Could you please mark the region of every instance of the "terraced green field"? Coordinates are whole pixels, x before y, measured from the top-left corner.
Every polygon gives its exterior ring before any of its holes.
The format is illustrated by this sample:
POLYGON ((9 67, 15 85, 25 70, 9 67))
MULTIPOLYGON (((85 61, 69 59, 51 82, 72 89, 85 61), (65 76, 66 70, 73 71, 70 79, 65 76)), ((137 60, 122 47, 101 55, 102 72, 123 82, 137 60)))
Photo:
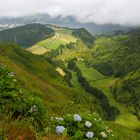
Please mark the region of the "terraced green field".
POLYGON ((81 40, 78 40, 74 45, 72 49, 66 48, 66 47, 62 49, 62 53, 55 57, 54 60, 58 61, 56 60, 58 60, 62 61, 60 60, 68 62, 70 60, 74 58, 78 58, 76 59, 81 60, 87 59, 92 57, 91 54, 92 56, 90 49, 88 48, 87 47, 81 40))
POLYGON ((62 44, 64 45, 69 43, 72 42, 76 42, 77 38, 76 39, 73 35, 72 37, 72 31, 71 29, 63 28, 59 28, 51 26, 55 32, 55 35, 52 37, 41 41, 36 44, 28 49, 31 52, 35 54, 42 54, 46 53, 46 52, 51 50, 56 49, 62 44))
POLYGON ((129 113, 129 112, 125 106, 119 103, 117 103, 112 94, 110 90, 110 88, 117 79, 118 78, 111 77, 107 77, 103 76, 103 75, 93 68, 87 66, 84 62, 79 61, 75 63, 77 64, 77 66, 81 69, 81 73, 82 71, 84 77, 89 81, 90 85, 99 89, 106 95, 108 99, 110 104, 113 106, 117 107, 120 111, 120 115, 118 115, 115 121, 116 123, 129 127, 127 128, 137 129, 135 128, 140 128, 140 123, 136 116, 132 115, 134 114, 129 113))

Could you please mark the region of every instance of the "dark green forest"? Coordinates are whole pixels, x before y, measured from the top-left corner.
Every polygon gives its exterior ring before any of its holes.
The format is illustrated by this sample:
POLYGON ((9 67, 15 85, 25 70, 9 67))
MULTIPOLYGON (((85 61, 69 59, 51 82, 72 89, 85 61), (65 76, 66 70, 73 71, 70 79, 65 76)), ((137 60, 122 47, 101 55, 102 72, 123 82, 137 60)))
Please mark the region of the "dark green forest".
POLYGON ((34 45, 38 42, 42 40, 50 37, 54 35, 54 31, 46 26, 45 25, 37 24, 30 24, 20 27, 18 27, 14 28, 1 31, 0 32, 0 42, 5 42, 14 43, 19 45, 25 48, 34 45))

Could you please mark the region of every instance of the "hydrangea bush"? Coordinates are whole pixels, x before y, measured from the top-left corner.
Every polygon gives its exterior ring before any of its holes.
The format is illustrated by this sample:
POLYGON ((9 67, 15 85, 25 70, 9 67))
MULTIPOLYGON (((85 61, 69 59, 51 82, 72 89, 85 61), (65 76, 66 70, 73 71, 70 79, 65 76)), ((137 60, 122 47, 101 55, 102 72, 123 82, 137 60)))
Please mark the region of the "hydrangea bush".
POLYGON ((82 113, 78 114, 80 115, 76 114, 72 114, 64 115, 62 119, 62 116, 61 119, 56 119, 60 117, 54 117, 54 116, 50 119, 49 128, 48 126, 48 131, 50 131, 59 135, 70 138, 70 140, 89 140, 87 139, 94 140, 117 140, 117 139, 114 133, 105 122, 100 119, 96 114, 82 113))
POLYGON ((41 130, 46 127, 47 121, 47 111, 44 105, 42 100, 38 97, 33 97, 32 94, 26 91, 22 88, 21 87, 17 79, 16 78, 16 72, 12 72, 8 70, 8 69, 5 64, 0 63, 0 114, 8 114, 6 115, 12 114, 13 119, 19 118, 22 119, 22 118, 26 119, 32 123, 37 129, 41 130))

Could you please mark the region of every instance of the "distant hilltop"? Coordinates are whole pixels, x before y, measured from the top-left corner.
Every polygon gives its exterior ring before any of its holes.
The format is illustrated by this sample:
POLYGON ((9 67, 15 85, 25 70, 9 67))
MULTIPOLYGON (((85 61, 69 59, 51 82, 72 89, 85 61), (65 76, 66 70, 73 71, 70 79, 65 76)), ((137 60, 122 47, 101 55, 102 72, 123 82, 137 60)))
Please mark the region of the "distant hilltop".
POLYGON ((100 25, 93 23, 80 23, 75 17, 71 16, 64 17, 60 16, 58 16, 54 18, 51 17, 47 14, 37 14, 33 15, 20 17, 4 17, 0 18, 0 25, 8 26, 9 29, 9 26, 17 26, 31 23, 35 23, 50 24, 64 27, 77 28, 83 28, 87 29, 90 33, 95 34, 101 32, 108 32, 116 30, 126 30, 130 29, 130 27, 126 27, 118 25, 114 25, 110 24, 100 25))

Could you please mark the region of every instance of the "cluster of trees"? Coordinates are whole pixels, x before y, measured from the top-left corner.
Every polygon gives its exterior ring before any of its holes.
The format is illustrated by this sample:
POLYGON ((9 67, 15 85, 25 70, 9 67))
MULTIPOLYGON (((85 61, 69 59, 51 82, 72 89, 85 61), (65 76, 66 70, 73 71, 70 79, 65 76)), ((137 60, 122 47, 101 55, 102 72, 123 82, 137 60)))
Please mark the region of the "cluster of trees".
POLYGON ((130 107, 130 111, 134 114, 140 119, 140 91, 139 84, 140 86, 140 68, 138 71, 134 72, 132 72, 125 77, 118 81, 116 83, 112 88, 112 91, 114 94, 115 99, 119 102, 124 104, 128 107, 130 107))
POLYGON ((136 71, 140 66, 140 30, 136 29, 138 30, 133 30, 125 34, 125 35, 123 34, 119 36, 118 35, 114 36, 107 37, 107 39, 104 39, 104 37, 99 40, 99 44, 96 45, 101 45, 101 49, 103 44, 103 48, 104 50, 105 48, 104 53, 100 48, 96 50, 98 51, 93 52, 94 57, 94 61, 93 66, 95 68, 100 72, 105 75, 109 76, 114 75, 117 77, 122 77, 126 76, 129 72, 134 71, 136 71), (110 42, 107 41, 111 40, 110 41, 110 42), (97 62, 95 60, 96 58, 97 62))
POLYGON ((119 77, 125 76, 126 75, 130 72, 132 71, 136 71, 139 67, 140 69, 140 31, 132 31, 128 34, 128 38, 121 41, 120 44, 124 47, 119 47, 114 53, 114 58, 112 63, 114 71, 114 74, 119 77))
POLYGON ((127 35, 129 36, 125 39, 123 39, 119 42, 121 43, 123 47, 118 48, 114 54, 114 58, 112 64, 113 62, 114 75, 122 78, 117 82, 116 82, 112 88, 112 92, 114 93, 114 96, 117 101, 122 103, 129 107, 130 111, 133 113, 140 119, 140 104, 139 106, 140 101, 140 97, 139 93, 140 91, 139 87, 140 83, 140 43, 140 29, 136 29, 138 30, 134 30, 130 31, 127 35))
MULTIPOLYGON (((104 75, 109 76, 113 75, 114 74, 114 70, 112 66, 112 62, 110 61, 106 61, 108 62, 104 62, 99 64, 93 64, 93 67, 97 69, 98 71, 104 75)), ((87 61, 87 63, 88 63, 88 62, 87 61)))
POLYGON ((88 47, 91 47, 95 39, 95 37, 89 33, 86 29, 82 28, 78 29, 75 29, 72 33, 72 35, 76 37, 81 39, 88 47))
POLYGON ((72 59, 74 60, 69 61, 68 66, 69 69, 72 69, 77 72, 78 80, 78 81, 85 90, 86 91, 92 94, 99 100, 101 108, 103 109, 104 118, 107 120, 111 120, 115 119, 118 114, 119 114, 119 110, 116 107, 110 106, 109 102, 107 98, 104 94, 103 92, 98 89, 91 86, 90 85, 89 83, 82 74, 81 70, 77 67, 74 61, 76 59, 72 59))
POLYGON ((30 24, 23 26, 10 29, 4 30, 0 32, 0 41, 2 42, 6 42, 15 43, 23 47, 29 47, 44 39, 48 38, 54 35, 55 34, 54 30, 53 30, 50 28, 44 25, 38 24, 30 24))
POLYGON ((64 79, 70 87, 74 87, 73 86, 70 81, 71 81, 72 77, 72 73, 67 69, 64 69, 64 70, 66 74, 64 78, 64 79))

